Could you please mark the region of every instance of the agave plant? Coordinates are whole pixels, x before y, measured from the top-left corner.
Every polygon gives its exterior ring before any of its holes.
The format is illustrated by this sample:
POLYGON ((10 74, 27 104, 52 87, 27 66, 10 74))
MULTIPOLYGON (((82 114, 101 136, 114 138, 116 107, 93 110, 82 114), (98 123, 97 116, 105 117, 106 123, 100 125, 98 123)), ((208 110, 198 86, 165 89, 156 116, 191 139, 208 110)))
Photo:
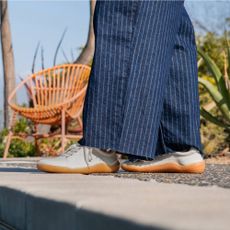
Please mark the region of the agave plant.
MULTIPOLYGON (((199 82, 207 91, 215 103, 216 106, 220 112, 222 116, 218 117, 212 114, 203 107, 201 107, 201 114, 204 118, 213 123, 219 126, 225 128, 230 133, 230 77, 229 79, 230 73, 230 47, 227 45, 227 55, 224 51, 224 58, 224 69, 223 74, 220 69, 217 65, 207 53, 198 48, 198 52, 200 55, 203 61, 206 65, 209 71, 214 79, 214 84, 207 79, 203 77, 199 77, 199 82)), ((198 65, 202 62, 199 60, 198 65)))

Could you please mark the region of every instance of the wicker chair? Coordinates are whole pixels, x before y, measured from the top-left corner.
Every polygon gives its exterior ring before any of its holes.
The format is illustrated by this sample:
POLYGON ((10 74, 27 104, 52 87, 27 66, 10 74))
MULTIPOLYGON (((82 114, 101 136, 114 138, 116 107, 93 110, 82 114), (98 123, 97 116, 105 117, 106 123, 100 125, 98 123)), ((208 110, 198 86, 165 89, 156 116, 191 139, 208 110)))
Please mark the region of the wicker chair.
POLYGON ((10 131, 7 137, 6 145, 3 158, 7 157, 8 152, 12 138, 14 138, 13 127, 16 121, 17 115, 23 116, 33 122, 35 126, 35 133, 34 136, 36 142, 38 138, 51 136, 49 134, 45 135, 41 135, 37 133, 37 124, 61 125, 61 134, 62 152, 64 151, 66 135, 66 129, 68 122, 72 119, 77 119, 82 129, 82 123, 81 118, 88 81, 89 75, 91 70, 89 66, 78 64, 66 64, 43 70, 28 77, 19 84, 9 97, 8 102, 14 113, 10 126, 10 131), (25 107, 15 104, 13 99, 15 98, 16 94, 23 89, 24 86, 30 95, 32 104, 30 107, 25 107))

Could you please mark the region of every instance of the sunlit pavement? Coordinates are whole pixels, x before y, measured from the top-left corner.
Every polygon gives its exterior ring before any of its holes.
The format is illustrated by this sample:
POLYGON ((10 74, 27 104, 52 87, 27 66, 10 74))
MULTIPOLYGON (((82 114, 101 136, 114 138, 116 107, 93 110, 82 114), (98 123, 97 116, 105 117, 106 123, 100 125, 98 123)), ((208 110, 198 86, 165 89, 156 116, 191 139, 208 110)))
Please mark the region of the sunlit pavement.
MULTIPOLYGON (((14 159, 0 160, 0 229, 10 229, 9 227, 19 230, 43 230, 100 229, 107 229, 112 230, 123 229, 127 230, 136 229, 177 229, 182 230, 191 229, 198 230, 203 229, 214 230, 229 229, 230 221, 230 189, 217 183, 213 187, 212 183, 190 183, 194 186, 187 185, 186 181, 195 180, 201 181, 205 179, 203 175, 151 174, 133 174, 121 172, 117 174, 107 175, 95 175, 59 174, 47 174, 36 170, 36 162, 39 158, 25 158, 23 159, 14 159), (182 180, 172 179, 179 176, 182 180)), ((229 164, 216 169, 223 173, 224 178, 229 177, 229 164)), ((208 165, 208 171, 215 170, 215 165, 208 165)))

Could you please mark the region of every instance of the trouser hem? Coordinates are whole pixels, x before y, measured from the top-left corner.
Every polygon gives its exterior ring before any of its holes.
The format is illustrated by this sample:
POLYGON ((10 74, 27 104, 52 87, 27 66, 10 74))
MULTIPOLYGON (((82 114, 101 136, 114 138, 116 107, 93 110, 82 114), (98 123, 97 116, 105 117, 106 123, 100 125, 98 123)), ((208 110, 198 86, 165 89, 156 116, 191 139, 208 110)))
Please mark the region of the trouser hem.
MULTIPOLYGON (((168 154, 174 152, 176 151, 168 148, 167 147, 168 151, 166 152, 155 152, 151 154, 148 153, 141 153, 131 152, 125 148, 122 148, 118 146, 115 146, 108 144, 101 145, 96 143, 91 143, 85 140, 86 139, 81 139, 79 142, 79 144, 86 146, 91 147, 102 149, 110 149, 121 154, 129 157, 130 156, 133 158, 137 158, 144 159, 144 158, 148 160, 154 159, 154 156, 165 154, 168 154), (150 156, 151 155, 151 158, 150 156)), ((187 144, 185 145, 185 150, 188 146, 191 147, 195 148, 202 154, 200 155, 204 155, 204 154, 201 147, 200 146, 196 146, 192 144, 187 144)), ((182 147, 183 145, 183 144, 181 145, 182 147)), ((183 148, 184 147, 180 148, 183 149, 183 148)))

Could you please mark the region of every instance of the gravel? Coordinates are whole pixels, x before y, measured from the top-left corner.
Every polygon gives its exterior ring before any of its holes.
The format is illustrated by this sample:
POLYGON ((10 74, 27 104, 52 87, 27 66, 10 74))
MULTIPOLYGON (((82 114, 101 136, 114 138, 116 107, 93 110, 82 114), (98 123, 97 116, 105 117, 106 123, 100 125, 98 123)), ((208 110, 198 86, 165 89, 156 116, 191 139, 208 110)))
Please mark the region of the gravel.
POLYGON ((152 181, 150 180, 156 181, 162 183, 169 183, 184 184, 196 186, 217 186, 225 188, 230 188, 230 165, 214 164, 207 164, 205 173, 201 174, 190 174, 168 173, 130 173, 122 171, 120 173, 114 174, 113 174, 115 177, 131 179, 137 179, 143 181, 152 181))

